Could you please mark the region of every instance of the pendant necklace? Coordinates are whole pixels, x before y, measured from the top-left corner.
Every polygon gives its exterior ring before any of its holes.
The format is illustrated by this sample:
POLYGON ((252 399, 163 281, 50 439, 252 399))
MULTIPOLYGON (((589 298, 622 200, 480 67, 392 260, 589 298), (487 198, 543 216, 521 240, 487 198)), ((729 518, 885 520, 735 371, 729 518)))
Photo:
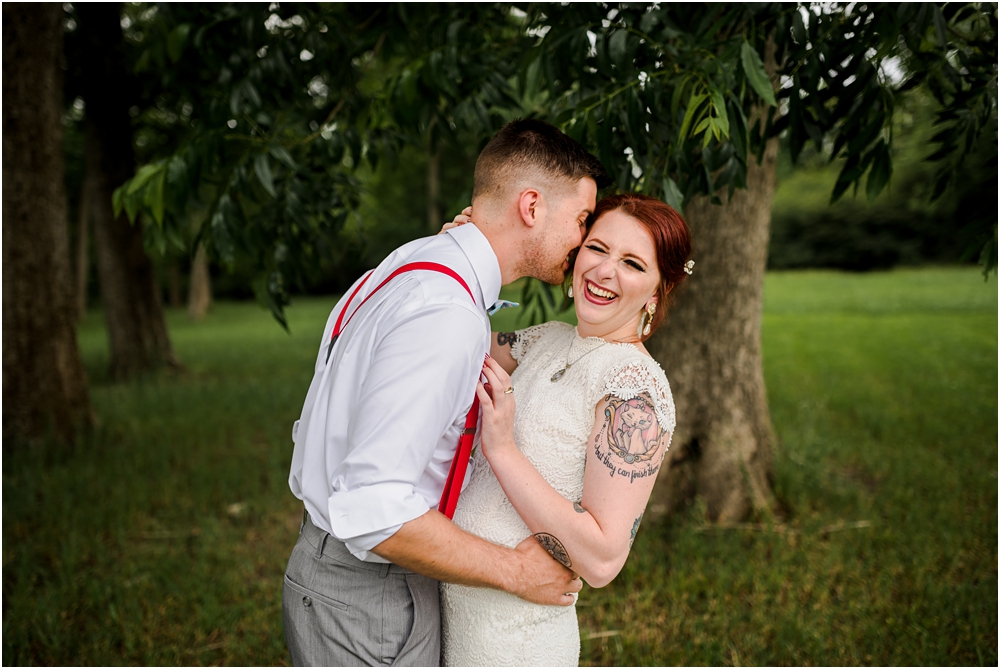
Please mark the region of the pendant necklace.
POLYGON ((590 353, 600 348, 608 342, 602 340, 602 343, 586 352, 571 362, 569 360, 573 344, 575 343, 575 338, 570 344, 567 353, 565 366, 554 373, 550 378, 551 382, 559 381, 573 364, 575 364, 584 357, 590 353))

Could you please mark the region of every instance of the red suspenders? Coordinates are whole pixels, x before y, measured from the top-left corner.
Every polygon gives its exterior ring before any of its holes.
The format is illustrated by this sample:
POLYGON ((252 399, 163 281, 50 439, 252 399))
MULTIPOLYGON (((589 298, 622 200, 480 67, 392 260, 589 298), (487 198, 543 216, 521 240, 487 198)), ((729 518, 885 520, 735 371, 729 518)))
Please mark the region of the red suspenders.
MULTIPOLYGON (((479 397, 475 395, 469 411, 443 491, 438 510, 450 519, 452 518, 464 480, 475 434, 479 410, 479 397)), ((403 265, 395 270, 372 291, 344 321, 344 317, 351 302, 371 275, 370 271, 350 295, 339 315, 333 330, 326 360, 328 363, 334 345, 343 330, 364 303, 392 279, 402 273, 414 270, 424 270, 440 272, 453 278, 461 285, 475 302, 475 298, 465 281, 451 268, 437 263, 429 262, 414 262, 403 265)))

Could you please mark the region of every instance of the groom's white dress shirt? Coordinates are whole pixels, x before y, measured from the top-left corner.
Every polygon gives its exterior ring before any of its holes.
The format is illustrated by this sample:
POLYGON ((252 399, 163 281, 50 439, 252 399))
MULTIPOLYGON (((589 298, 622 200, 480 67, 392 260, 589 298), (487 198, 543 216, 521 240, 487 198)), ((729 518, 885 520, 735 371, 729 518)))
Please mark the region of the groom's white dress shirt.
POLYGON ((502 281, 499 264, 491 246, 475 225, 466 225, 401 246, 380 264, 349 306, 345 320, 380 282, 399 266, 415 261, 436 262, 450 267, 464 279, 477 301, 453 278, 438 272, 418 270, 398 275, 366 302, 344 329, 327 363, 327 351, 336 319, 357 283, 348 290, 328 318, 302 414, 293 429, 294 448, 289 481, 292 492, 303 501, 313 523, 343 542, 354 556, 369 562, 388 562, 370 550, 438 504, 490 342, 490 322, 485 310, 497 300, 502 281))

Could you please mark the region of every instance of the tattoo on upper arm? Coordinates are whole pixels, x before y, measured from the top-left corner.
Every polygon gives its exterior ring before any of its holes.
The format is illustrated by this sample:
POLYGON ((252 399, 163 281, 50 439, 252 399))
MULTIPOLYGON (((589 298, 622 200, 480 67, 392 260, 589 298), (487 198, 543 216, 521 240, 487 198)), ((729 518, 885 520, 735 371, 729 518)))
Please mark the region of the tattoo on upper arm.
POLYGON ((512 347, 518 340, 518 335, 514 332, 501 332, 497 334, 497 342, 499 346, 503 346, 507 345, 512 347))
POLYGON ((651 402, 647 396, 641 396, 627 401, 608 394, 603 400, 608 404, 604 412, 604 422, 594 442, 595 454, 603 465, 609 469, 610 476, 620 475, 630 481, 655 475, 660 467, 664 451, 661 446, 666 440, 666 431, 660 428, 651 402))
POLYGON ((631 531, 631 535, 629 545, 630 548, 634 541, 643 516, 641 513, 635 520, 631 531))
POLYGON ((587 513, 586 509, 584 509, 580 503, 574 501, 573 506, 574 510, 578 513, 583 514, 583 513, 587 513))
POLYGON ((534 536, 540 544, 555 560, 567 568, 571 568, 572 564, 567 551, 563 545, 557 538, 550 534, 546 533, 536 533, 534 536))

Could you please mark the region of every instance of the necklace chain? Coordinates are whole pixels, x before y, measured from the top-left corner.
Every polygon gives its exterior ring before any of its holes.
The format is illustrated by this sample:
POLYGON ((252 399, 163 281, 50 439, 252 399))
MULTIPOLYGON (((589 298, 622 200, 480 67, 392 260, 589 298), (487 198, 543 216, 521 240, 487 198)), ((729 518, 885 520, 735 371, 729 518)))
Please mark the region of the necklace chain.
POLYGON ((602 341, 599 345, 592 348, 579 356, 577 359, 570 362, 569 358, 571 354, 573 344, 575 343, 575 337, 570 343, 567 351, 566 362, 564 366, 553 374, 550 378, 551 383, 559 381, 573 364, 575 364, 584 357, 596 350, 603 347, 608 342, 602 341))

